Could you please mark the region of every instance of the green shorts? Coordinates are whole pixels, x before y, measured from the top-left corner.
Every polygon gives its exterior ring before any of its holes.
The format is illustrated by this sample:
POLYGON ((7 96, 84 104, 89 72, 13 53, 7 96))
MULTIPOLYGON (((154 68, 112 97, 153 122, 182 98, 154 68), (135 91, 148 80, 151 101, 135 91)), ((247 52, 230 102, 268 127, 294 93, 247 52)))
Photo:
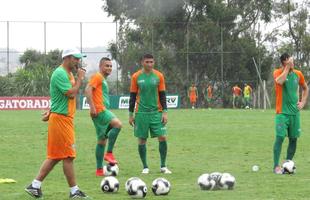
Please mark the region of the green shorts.
POLYGON ((300 122, 300 114, 299 111, 296 115, 278 114, 277 114, 275 118, 275 122, 276 136, 284 137, 287 136, 290 138, 297 138, 299 137, 301 133, 300 122))
POLYGON ((97 140, 105 139, 109 136, 107 135, 110 129, 111 129, 110 124, 113 119, 117 117, 112 113, 112 112, 108 110, 103 110, 105 111, 100 112, 97 117, 93 118, 92 118, 96 131, 97 136, 97 140))
POLYGON ((161 136, 166 135, 166 127, 161 121, 162 117, 162 113, 161 112, 158 112, 154 113, 136 113, 135 116, 135 120, 134 133, 135 137, 143 139, 147 139, 149 135, 149 131, 150 131, 150 135, 152 138, 161 136))
POLYGON ((213 99, 208 97, 205 97, 205 100, 209 103, 211 103, 213 99))

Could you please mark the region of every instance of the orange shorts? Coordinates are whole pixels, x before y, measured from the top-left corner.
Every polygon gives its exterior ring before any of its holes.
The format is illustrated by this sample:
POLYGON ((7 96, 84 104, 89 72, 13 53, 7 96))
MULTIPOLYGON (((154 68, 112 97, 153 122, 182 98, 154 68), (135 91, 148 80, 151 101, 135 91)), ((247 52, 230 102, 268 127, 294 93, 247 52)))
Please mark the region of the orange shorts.
POLYGON ((49 118, 48 125, 48 135, 47 154, 47 158, 50 159, 57 159, 61 160, 69 157, 74 158, 75 158, 76 154, 75 145, 75 136, 73 122, 73 118, 62 115, 55 113, 51 113, 49 118))
POLYGON ((192 103, 196 103, 196 101, 197 97, 195 96, 190 96, 190 102, 192 103))

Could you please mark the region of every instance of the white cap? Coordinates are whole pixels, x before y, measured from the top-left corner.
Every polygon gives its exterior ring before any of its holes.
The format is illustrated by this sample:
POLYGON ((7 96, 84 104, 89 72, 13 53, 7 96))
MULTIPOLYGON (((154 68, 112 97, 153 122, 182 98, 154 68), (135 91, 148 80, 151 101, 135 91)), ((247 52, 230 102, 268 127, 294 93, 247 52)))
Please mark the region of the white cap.
POLYGON ((62 52, 62 58, 64 58, 64 57, 72 55, 73 56, 76 58, 82 59, 80 58, 86 57, 86 55, 82 54, 79 49, 75 48, 71 48, 73 49, 64 49, 62 52))

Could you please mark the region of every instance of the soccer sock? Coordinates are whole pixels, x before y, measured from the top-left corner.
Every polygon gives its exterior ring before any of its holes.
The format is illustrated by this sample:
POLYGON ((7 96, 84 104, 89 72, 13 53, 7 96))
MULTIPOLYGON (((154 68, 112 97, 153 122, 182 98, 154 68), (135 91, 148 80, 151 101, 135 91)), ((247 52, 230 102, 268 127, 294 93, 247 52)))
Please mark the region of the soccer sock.
POLYGON ((105 146, 101 144, 97 144, 96 149, 96 157, 97 169, 102 168, 103 168, 103 158, 105 146))
POLYGON ((80 189, 79 188, 76 184, 75 186, 71 187, 70 186, 70 190, 71 194, 73 194, 80 189))
POLYGON ((146 151, 147 153, 146 148, 146 144, 139 144, 138 147, 138 149, 141 161, 142 161, 143 165, 144 168, 148 168, 147 162, 146 159, 146 151))
POLYGON ((161 167, 166 167, 166 163, 167 147, 167 141, 160 141, 159 144, 160 159, 161 161, 161 167))
POLYGON ((42 182, 38 180, 34 179, 32 182, 32 187, 37 189, 41 188, 41 186, 42 182))
POLYGON ((273 150, 274 152, 274 167, 278 166, 279 165, 279 161, 282 147, 282 142, 283 144, 284 137, 282 137, 276 136, 276 140, 275 141, 273 150))
POLYGON ((113 151, 113 148, 119 133, 121 129, 119 128, 113 128, 109 131, 108 136, 108 145, 107 152, 110 153, 113 151))
POLYGON ((292 160, 296 151, 297 143, 297 138, 289 138, 289 144, 287 150, 287 155, 286 159, 288 160, 292 160))

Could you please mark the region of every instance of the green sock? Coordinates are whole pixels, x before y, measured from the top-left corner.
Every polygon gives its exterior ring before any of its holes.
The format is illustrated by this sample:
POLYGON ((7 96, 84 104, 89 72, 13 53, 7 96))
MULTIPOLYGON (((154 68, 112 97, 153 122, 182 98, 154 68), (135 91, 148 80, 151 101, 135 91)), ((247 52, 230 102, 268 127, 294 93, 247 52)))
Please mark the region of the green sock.
POLYGON ((105 146, 101 144, 97 144, 96 149, 96 159, 97 169, 102 168, 103 168, 103 158, 105 146))
POLYGON ((167 147, 167 141, 160 141, 159 144, 160 159, 161 161, 161 167, 166 167, 166 163, 167 147))
POLYGON ((275 141, 273 150, 274 152, 274 167, 278 166, 279 165, 279 161, 282 147, 282 145, 284 138, 282 137, 277 136, 275 141))
POLYGON ((289 138, 289 144, 287 150, 287 155, 286 159, 288 160, 292 160, 296 151, 297 143, 297 138, 289 138))
POLYGON ((113 150, 113 148, 119 133, 121 129, 119 128, 113 128, 109 131, 108 136, 108 143, 107 152, 111 153, 113 150))
POLYGON ((147 153, 146 148, 146 144, 139 144, 138 147, 138 149, 141 161, 142 161, 143 165, 144 168, 148 168, 147 162, 146 159, 146 151, 147 153))

